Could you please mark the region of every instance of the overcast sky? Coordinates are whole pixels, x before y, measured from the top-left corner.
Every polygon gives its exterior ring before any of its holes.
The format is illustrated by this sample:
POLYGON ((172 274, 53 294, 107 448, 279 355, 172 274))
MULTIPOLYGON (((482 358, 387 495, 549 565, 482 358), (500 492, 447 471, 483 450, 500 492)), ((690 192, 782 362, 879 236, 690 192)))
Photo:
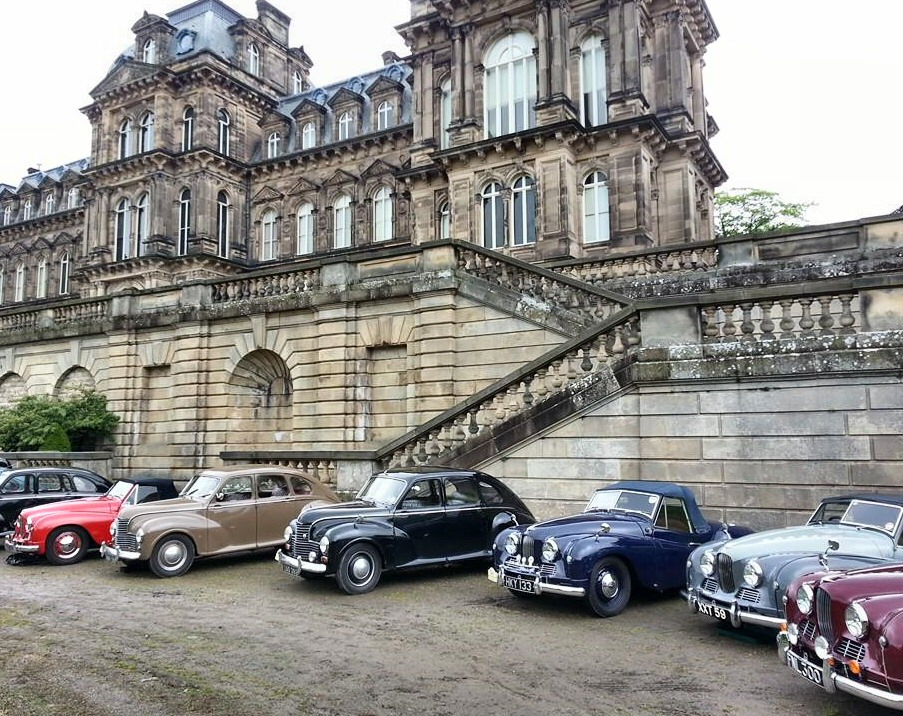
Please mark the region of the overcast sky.
MULTIPOLYGON (((785 200, 816 203, 806 215, 810 223, 841 221, 889 213, 903 204, 903 141, 901 137, 903 54, 899 49, 903 4, 900 0, 860 0, 852 6, 845 0, 706 0, 721 35, 706 54, 705 87, 710 112, 721 129, 711 146, 730 177, 724 188, 751 187, 778 191, 785 200)), ((164 16, 187 2, 175 0, 29 0, 4 3, 0 15, 0 64, 4 73, 0 111, 0 182, 17 185, 30 166, 49 168, 90 155, 90 125, 79 109, 91 103, 89 91, 102 80, 113 61, 131 41, 131 27, 145 11, 164 16)), ((409 0, 270 0, 293 18, 291 45, 303 45, 315 64, 311 74, 315 84, 325 84, 380 67, 385 49, 404 56, 407 50, 393 27, 410 19, 409 0)), ((232 0, 226 3, 245 16, 256 17, 255 0, 232 0)))

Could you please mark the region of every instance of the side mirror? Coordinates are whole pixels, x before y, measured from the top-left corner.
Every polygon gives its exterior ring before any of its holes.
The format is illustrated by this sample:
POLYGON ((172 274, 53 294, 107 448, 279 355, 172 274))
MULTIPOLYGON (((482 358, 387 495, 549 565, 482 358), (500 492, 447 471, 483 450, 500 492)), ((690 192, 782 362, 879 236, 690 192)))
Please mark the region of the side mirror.
POLYGON ((224 492, 220 492, 215 494, 215 500, 218 502, 223 501, 225 498, 225 494, 224 492))

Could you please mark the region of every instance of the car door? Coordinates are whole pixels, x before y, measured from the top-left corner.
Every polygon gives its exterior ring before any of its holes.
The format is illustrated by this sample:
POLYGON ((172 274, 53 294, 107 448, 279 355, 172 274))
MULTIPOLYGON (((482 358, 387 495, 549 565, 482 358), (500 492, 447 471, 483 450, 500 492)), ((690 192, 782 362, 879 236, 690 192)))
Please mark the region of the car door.
POLYGON ((236 475, 225 480, 211 499, 206 510, 207 518, 207 529, 208 553, 213 554, 252 549, 257 548, 257 501, 255 497, 252 475, 236 475))
POLYGON ((291 520, 297 517, 304 505, 313 499, 313 489, 309 483, 297 475, 286 475, 275 471, 256 474, 257 494, 257 546, 277 546, 282 544, 285 529, 291 520))
POLYGON ((28 473, 19 473, 12 475, 8 475, 0 483, 0 528, 0 532, 11 530, 20 512, 27 507, 37 504, 36 486, 32 475, 28 473))
MULTIPOLYGON (((439 480, 431 478, 418 480, 411 485, 396 508, 394 518, 396 533, 403 532, 409 539, 408 545, 399 545, 396 551, 404 564, 442 561, 446 560, 447 536, 444 531, 445 523, 445 510, 442 504, 439 480)), ((399 534, 395 539, 404 539, 399 534)))
POLYGON ((653 543, 655 547, 657 572, 653 580, 657 588, 666 589, 682 586, 685 582, 686 560, 699 538, 693 530, 685 504, 681 498, 666 497, 662 500, 653 528, 653 543))
POLYGON ((445 522, 443 528, 445 544, 445 553, 450 560, 476 558, 490 555, 490 539, 487 512, 482 503, 477 485, 471 476, 447 476, 442 479, 443 489, 445 496, 445 522))

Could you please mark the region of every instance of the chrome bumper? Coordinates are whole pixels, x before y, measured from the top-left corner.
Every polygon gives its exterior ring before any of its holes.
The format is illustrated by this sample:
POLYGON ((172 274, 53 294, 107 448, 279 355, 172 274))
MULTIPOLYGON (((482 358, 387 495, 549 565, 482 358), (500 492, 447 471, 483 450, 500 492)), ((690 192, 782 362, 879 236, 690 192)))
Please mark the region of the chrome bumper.
POLYGON ((112 546, 106 543, 102 543, 100 547, 100 553, 103 558, 109 561, 135 561, 141 558, 140 552, 135 552, 120 550, 118 547, 112 546))
MULTIPOLYGON (((582 597, 586 595, 586 590, 582 587, 574 587, 563 585, 559 585, 541 581, 538 576, 534 577, 531 575, 530 579, 534 580, 537 595, 546 594, 553 594, 572 597, 582 597)), ((492 582, 498 585, 502 583, 500 572, 491 566, 487 573, 487 578, 492 582)), ((518 574, 517 576, 527 579, 518 574)))
POLYGON ((737 600, 728 604, 720 603, 708 597, 699 597, 694 588, 689 588, 684 592, 689 608, 694 612, 700 612, 699 604, 704 604, 717 606, 727 611, 730 623, 735 629, 745 625, 761 626, 775 629, 779 629, 784 620, 781 616, 772 617, 749 611, 742 611, 737 600))
POLYGON ((275 555, 275 560, 283 566, 283 570, 290 573, 294 571, 299 572, 307 572, 317 574, 325 574, 327 566, 321 563, 308 562, 297 559, 285 554, 280 548, 275 555))
POLYGON ((6 551, 18 554, 32 554, 37 553, 40 549, 40 545, 34 544, 21 544, 13 541, 9 536, 4 541, 4 547, 6 551))

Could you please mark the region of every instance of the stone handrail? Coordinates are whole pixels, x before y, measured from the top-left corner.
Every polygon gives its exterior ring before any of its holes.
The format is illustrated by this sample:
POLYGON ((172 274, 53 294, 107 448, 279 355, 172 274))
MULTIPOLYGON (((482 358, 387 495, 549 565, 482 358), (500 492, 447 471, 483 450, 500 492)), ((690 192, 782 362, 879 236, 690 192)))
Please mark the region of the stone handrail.
POLYGON ((91 300, 57 306, 53 310, 53 322, 60 325, 90 321, 99 321, 108 317, 110 309, 110 299, 103 299, 91 300))
POLYGON ((320 286, 320 267, 306 269, 282 271, 260 275, 246 276, 211 282, 211 299, 214 304, 258 299, 309 292, 314 290, 320 286))
POLYGON ((680 248, 662 249, 629 256, 616 256, 560 265, 553 268, 555 272, 587 284, 595 286, 622 279, 633 279, 665 274, 673 275, 710 270, 717 268, 718 248, 713 244, 701 244, 680 248))
POLYGON ((462 447, 466 441, 482 436, 504 422, 575 386, 578 382, 612 370, 613 363, 623 357, 629 349, 641 344, 639 316, 634 309, 625 309, 582 335, 556 348, 420 427, 377 451, 377 458, 384 467, 409 466, 442 461, 446 456, 462 447))

